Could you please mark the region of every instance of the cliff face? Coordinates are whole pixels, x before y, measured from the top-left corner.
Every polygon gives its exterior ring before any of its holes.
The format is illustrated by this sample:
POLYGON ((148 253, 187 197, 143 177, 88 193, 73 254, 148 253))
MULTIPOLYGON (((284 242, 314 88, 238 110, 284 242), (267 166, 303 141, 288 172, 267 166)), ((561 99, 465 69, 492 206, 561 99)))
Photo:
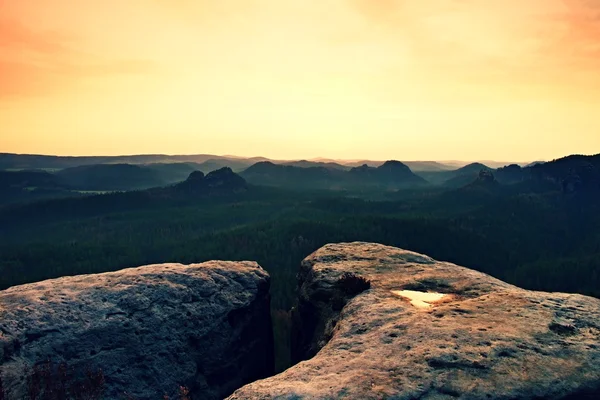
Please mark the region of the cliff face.
MULTIPOLYGON (((269 307, 269 275, 254 262, 216 262, 190 265, 172 264, 154 265, 102 274, 68 277, 15 287, 0 292, 0 377, 8 400, 25 398, 24 393, 31 391, 31 380, 26 377, 45 368, 33 366, 50 358, 55 365, 66 361, 69 373, 78 372, 85 377, 88 370, 94 372, 101 367, 104 378, 104 399, 160 399, 166 394, 175 399, 180 385, 188 386, 193 399, 222 399, 244 384, 272 374, 273 369, 272 336, 269 307)), ((53 375, 61 375, 59 368, 53 375)))
POLYGON ((297 359, 312 357, 276 376, 250 384, 236 391, 229 399, 521 399, 600 399, 600 300, 580 295, 526 291, 483 274, 449 263, 439 262, 420 254, 375 244, 352 243, 325 246, 303 261, 299 277, 299 303, 295 316, 297 359), (339 279, 349 272, 370 280, 370 288, 352 297, 339 279))

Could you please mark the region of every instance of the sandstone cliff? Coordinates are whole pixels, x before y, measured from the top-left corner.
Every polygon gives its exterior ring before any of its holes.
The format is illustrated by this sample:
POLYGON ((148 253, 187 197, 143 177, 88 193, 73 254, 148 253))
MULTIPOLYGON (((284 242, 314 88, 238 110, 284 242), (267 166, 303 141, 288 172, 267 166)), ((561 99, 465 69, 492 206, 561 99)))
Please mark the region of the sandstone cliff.
POLYGON ((295 322, 296 336, 294 342, 297 358, 313 357, 276 376, 247 385, 234 393, 229 400, 253 399, 596 399, 600 398, 600 300, 579 295, 526 291, 481 273, 415 253, 375 244, 353 243, 324 246, 303 262, 299 276, 299 301, 295 322), (371 288, 352 297, 344 285, 339 284, 341 276, 349 272, 370 280, 371 288))
POLYGON ((67 277, 14 287, 0 293, 0 375, 8 400, 23 399, 28 387, 26 374, 31 372, 34 364, 50 358, 56 363, 65 362, 75 371, 102 369, 105 381, 104 399, 162 399, 164 393, 175 399, 180 384, 189 387, 193 399, 222 399, 244 384, 271 374, 273 369, 272 336, 269 309, 269 275, 254 262, 209 262, 204 264, 186 265, 174 264, 154 265, 102 274, 67 277))

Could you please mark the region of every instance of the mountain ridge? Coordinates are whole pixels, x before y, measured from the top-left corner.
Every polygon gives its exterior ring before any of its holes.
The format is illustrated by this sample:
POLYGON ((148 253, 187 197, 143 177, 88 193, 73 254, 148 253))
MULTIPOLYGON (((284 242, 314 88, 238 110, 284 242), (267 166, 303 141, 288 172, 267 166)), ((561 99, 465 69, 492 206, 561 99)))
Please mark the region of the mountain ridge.
MULTIPOLYGON (((386 162, 375 160, 351 160, 324 158, 319 157, 308 159, 273 159, 266 157, 245 157, 232 155, 196 154, 179 155, 159 154, 140 154, 105 156, 63 156, 36 154, 0 153, 0 169, 60 169, 84 165, 112 163, 126 163, 139 164, 184 162, 203 163, 211 160, 228 161, 237 165, 243 164, 249 166, 260 161, 269 161, 280 164, 304 162, 315 164, 336 164, 347 167, 354 167, 366 164, 377 167, 386 162)), ((415 160, 402 161, 414 171, 436 171, 460 168, 470 163, 469 161, 437 161, 415 160)), ((504 163, 500 162, 490 161, 490 164, 502 166, 510 164, 509 162, 504 163)), ((219 165, 232 167, 236 170, 233 165, 219 165)))

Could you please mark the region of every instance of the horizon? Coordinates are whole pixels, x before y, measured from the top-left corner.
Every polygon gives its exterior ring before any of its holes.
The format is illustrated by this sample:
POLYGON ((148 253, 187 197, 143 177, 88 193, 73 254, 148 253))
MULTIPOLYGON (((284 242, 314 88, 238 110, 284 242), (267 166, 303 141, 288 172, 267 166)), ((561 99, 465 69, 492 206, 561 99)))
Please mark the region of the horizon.
POLYGON ((234 153, 249 158, 262 153, 266 158, 292 160, 323 158, 343 160, 551 160, 570 154, 600 153, 600 74, 600 2, 581 0, 533 0, 525 3, 512 0, 493 5, 483 0, 442 0, 434 5, 416 0, 339 0, 290 3, 273 0, 232 1, 184 0, 176 2, 162 0, 104 1, 39 0, 35 3, 9 1, 0 3, 0 151, 16 153, 109 155, 122 154, 234 153))
MULTIPOLYGON (((379 159, 360 158, 352 159, 322 157, 300 158, 294 158, 290 159, 265 157, 260 155, 256 156, 240 156, 232 154, 191 153, 180 153, 176 154, 158 153, 139 153, 105 154, 94 155, 86 154, 51 154, 29 153, 16 153, 0 151, 0 155, 8 155, 46 157, 70 157, 74 158, 95 157, 100 158, 107 157, 111 158, 126 157, 150 157, 148 156, 181 157, 208 156, 226 159, 238 159, 242 160, 257 159, 264 159, 265 161, 284 162, 298 162, 302 161, 315 162, 334 162, 355 163, 364 161, 369 162, 384 162, 389 161, 412 162, 460 163, 483 163, 487 162, 494 163, 506 163, 523 164, 537 162, 547 162, 552 160, 535 159, 527 160, 496 160, 476 159, 472 160, 462 159, 446 159, 442 160, 428 159, 401 159, 397 158, 379 159)), ((588 156, 595 155, 594 152, 589 154, 569 154, 572 155, 584 155, 588 156)), ((564 155, 562 158, 570 155, 564 155)))

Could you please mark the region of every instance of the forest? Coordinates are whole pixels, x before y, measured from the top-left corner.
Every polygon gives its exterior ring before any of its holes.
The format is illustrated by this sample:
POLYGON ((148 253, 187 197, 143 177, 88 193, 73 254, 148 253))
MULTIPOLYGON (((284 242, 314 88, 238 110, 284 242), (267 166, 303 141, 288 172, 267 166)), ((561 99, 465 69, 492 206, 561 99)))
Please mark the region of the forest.
POLYGON ((582 173, 576 168, 560 169, 561 160, 547 168, 553 175, 543 175, 544 179, 526 179, 510 184, 499 184, 492 172, 482 171, 471 183, 459 188, 433 186, 387 191, 364 190, 344 191, 294 189, 251 185, 227 168, 207 175, 200 173, 179 184, 162 188, 91 195, 8 204, 0 207, 0 288, 68 275, 96 273, 149 264, 168 262, 192 263, 215 259, 257 261, 272 277, 272 306, 278 346, 278 368, 283 368, 289 362, 286 330, 289 326, 288 313, 295 301, 296 272, 303 258, 327 243, 358 241, 376 242, 408 249, 484 272, 510 283, 529 289, 580 293, 600 297, 600 185, 587 164, 582 173), (558 167, 562 178, 551 180, 558 167))

